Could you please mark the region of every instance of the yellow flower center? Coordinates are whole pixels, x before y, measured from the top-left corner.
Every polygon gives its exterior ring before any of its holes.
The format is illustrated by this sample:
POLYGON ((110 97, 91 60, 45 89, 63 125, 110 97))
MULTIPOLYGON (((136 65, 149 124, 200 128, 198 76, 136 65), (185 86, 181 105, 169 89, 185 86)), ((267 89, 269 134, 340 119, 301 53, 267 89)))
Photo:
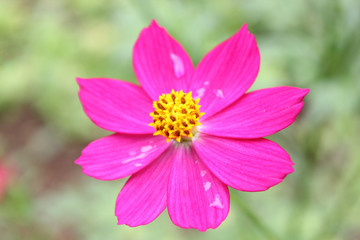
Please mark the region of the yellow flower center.
POLYGON ((182 138, 186 140, 193 137, 193 131, 196 131, 196 126, 200 125, 199 119, 205 113, 200 113, 199 108, 202 106, 198 105, 200 100, 199 98, 195 100, 191 97, 192 93, 193 92, 185 93, 181 90, 175 92, 173 89, 170 94, 163 94, 159 96, 159 100, 153 102, 154 112, 150 113, 150 115, 153 119, 153 122, 149 124, 149 125, 154 127, 156 131, 153 135, 162 135, 166 138, 168 143, 172 139, 176 139, 176 141, 180 142, 182 138))

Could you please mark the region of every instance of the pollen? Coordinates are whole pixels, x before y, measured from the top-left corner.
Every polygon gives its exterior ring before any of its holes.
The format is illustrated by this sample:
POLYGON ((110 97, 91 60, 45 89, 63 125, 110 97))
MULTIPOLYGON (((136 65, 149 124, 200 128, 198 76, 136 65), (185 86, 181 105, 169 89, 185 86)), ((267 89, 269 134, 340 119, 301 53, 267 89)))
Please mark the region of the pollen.
POLYGON ((153 102, 154 111, 149 115, 153 118, 153 122, 149 124, 149 125, 154 127, 156 131, 153 135, 161 135, 165 137, 168 142, 173 139, 179 142, 183 139, 184 140, 191 139, 193 136, 195 130, 196 132, 196 126, 200 125, 199 119, 205 113, 200 113, 199 108, 202 107, 198 104, 200 100, 199 98, 194 100, 192 96, 192 92, 185 93, 181 90, 177 91, 172 90, 170 94, 163 94, 159 96, 159 100, 153 102))

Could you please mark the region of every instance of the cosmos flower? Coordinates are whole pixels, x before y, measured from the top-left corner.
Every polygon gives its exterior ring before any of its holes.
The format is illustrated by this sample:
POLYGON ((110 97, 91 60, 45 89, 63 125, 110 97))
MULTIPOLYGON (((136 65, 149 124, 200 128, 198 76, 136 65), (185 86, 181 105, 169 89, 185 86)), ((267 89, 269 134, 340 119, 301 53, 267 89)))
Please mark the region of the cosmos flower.
POLYGON ((9 185, 10 181, 11 173, 10 174, 10 169, 4 165, 3 164, 0 158, 0 200, 2 200, 7 189, 9 185))
POLYGON ((100 180, 113 180, 131 176, 122 189, 117 198, 115 212, 119 224, 137 226, 151 223, 166 207, 173 223, 183 228, 194 228, 201 231, 218 227, 228 214, 230 201, 228 187, 243 191, 263 191, 281 182, 287 174, 293 172, 292 162, 289 156, 278 144, 264 138, 285 128, 293 122, 303 106, 302 100, 309 90, 292 87, 274 87, 246 93, 254 81, 258 73, 260 61, 259 51, 254 36, 250 34, 246 24, 234 35, 211 50, 201 61, 195 69, 188 55, 179 43, 171 36, 153 20, 149 27, 143 29, 133 49, 133 67, 140 86, 119 80, 101 78, 77 79, 80 86, 79 96, 85 112, 97 126, 116 133, 90 143, 75 162, 82 167, 85 174, 100 180))

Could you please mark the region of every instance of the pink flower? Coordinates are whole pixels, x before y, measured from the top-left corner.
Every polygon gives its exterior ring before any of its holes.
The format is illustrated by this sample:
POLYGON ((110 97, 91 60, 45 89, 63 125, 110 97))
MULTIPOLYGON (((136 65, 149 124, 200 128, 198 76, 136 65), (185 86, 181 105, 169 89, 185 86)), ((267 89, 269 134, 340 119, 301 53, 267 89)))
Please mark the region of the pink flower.
POLYGON ((2 200, 7 189, 9 185, 10 181, 10 169, 1 163, 1 159, 0 162, 0 200, 2 200))
POLYGON ((118 80, 101 78, 91 79, 77 79, 80 86, 79 96, 86 113, 93 122, 100 127, 117 133, 91 142, 83 151, 76 163, 81 165, 85 174, 101 180, 113 180, 131 176, 117 197, 115 213, 118 219, 118 224, 137 226, 150 223, 167 207, 171 220, 175 225, 185 228, 195 228, 201 231, 218 227, 229 213, 229 195, 228 186, 241 191, 263 191, 281 182, 287 174, 293 172, 292 162, 288 154, 277 144, 262 137, 276 133, 293 123, 303 106, 302 100, 309 90, 292 87, 276 87, 245 93, 253 83, 258 73, 260 61, 259 51, 254 36, 250 34, 245 25, 233 36, 217 46, 206 55, 195 69, 185 50, 165 30, 154 21, 142 31, 133 49, 133 63, 135 74, 141 86, 118 80))

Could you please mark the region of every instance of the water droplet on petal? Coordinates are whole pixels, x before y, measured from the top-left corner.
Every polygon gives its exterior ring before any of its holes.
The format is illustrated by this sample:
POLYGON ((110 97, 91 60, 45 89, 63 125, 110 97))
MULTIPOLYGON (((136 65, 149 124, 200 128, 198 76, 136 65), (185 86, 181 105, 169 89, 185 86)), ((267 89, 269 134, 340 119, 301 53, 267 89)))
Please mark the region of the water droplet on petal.
POLYGON ((200 174, 202 178, 204 175, 205 177, 206 172, 207 174, 206 170, 201 170, 200 174))
POLYGON ((143 153, 140 154, 136 156, 131 157, 122 161, 123 164, 125 164, 132 161, 139 159, 141 159, 147 156, 149 154, 143 153))
POLYGON ((225 206, 221 203, 220 196, 219 194, 215 194, 215 199, 211 204, 210 202, 210 207, 213 207, 223 209, 224 207, 225 206))
POLYGON ((182 59, 177 55, 173 53, 170 53, 170 58, 172 59, 174 67, 174 73, 177 78, 179 78, 183 76, 185 72, 184 65, 182 59))
POLYGON ((150 151, 153 147, 150 145, 146 145, 148 146, 143 146, 141 147, 141 151, 142 153, 150 151))
POLYGON ((137 163, 133 166, 138 167, 140 167, 144 164, 138 163, 137 163))
POLYGON ((204 84, 205 86, 209 85, 209 81, 205 81, 204 84))
POLYGON ((195 99, 200 98, 204 95, 205 91, 205 88, 199 88, 201 89, 196 90, 197 95, 194 97, 195 99))
POLYGON ((203 184, 205 192, 206 191, 208 191, 209 190, 211 186, 211 182, 207 182, 203 184))
POLYGON ((224 97, 223 91, 220 89, 216 89, 218 90, 214 90, 214 94, 217 96, 215 97, 222 98, 224 97))

